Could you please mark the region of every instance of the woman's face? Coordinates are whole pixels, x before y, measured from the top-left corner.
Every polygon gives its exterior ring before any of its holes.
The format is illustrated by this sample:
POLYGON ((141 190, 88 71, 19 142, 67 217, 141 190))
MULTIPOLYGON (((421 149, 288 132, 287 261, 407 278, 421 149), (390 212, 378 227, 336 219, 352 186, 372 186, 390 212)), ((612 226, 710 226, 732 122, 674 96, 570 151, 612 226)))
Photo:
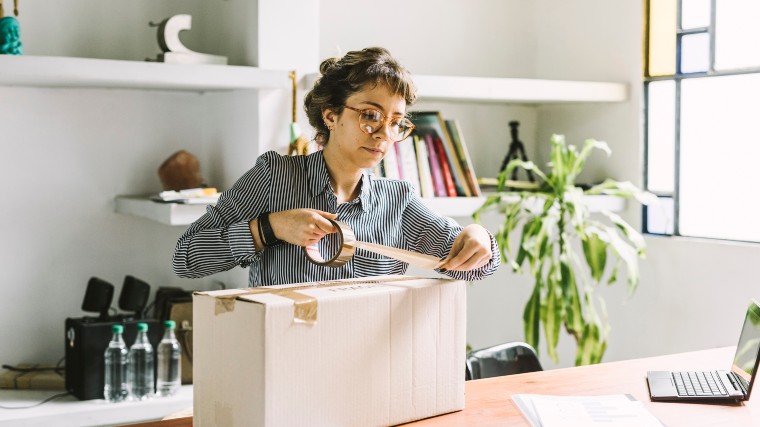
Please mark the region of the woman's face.
POLYGON ((402 118, 406 112, 406 101, 401 95, 394 95, 384 86, 378 86, 365 89, 354 94, 346 100, 345 105, 350 108, 344 108, 341 114, 337 115, 329 110, 323 114, 326 124, 333 129, 330 133, 329 141, 325 147, 325 151, 329 151, 343 162, 345 166, 359 170, 374 167, 380 162, 389 149, 393 149, 394 140, 390 133, 388 121, 376 132, 369 134, 362 130, 359 125, 360 113, 351 109, 352 108, 360 110, 371 109, 377 110, 386 117, 402 118))

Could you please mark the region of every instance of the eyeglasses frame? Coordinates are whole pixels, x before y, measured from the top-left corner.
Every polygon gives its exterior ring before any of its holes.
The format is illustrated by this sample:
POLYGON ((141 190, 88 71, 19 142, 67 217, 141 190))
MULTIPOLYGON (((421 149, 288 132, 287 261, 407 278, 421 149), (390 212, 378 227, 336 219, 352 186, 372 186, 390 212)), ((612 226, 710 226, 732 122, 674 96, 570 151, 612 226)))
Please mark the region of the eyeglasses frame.
MULTIPOLYGON (((344 108, 347 108, 356 112, 360 115, 357 120, 359 127, 363 132, 371 135, 373 133, 368 133, 361 127, 361 115, 364 111, 371 110, 376 111, 381 114, 383 118, 381 128, 374 132, 375 133, 384 127, 387 126, 394 117, 392 116, 388 116, 381 111, 376 108, 372 108, 358 109, 347 105, 343 105, 344 108)), ((410 125, 409 133, 404 138, 397 140, 392 141, 395 142, 400 142, 404 140, 409 137, 416 126, 408 119, 406 120, 409 121, 410 125)))

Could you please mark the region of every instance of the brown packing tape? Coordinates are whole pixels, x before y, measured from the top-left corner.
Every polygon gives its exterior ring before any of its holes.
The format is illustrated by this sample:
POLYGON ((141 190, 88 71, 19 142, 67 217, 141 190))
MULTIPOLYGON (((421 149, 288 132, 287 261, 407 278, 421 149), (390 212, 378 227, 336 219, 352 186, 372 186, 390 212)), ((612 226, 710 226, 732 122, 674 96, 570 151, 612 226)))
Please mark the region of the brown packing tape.
POLYGON ((372 252, 422 268, 435 270, 443 264, 445 260, 429 255, 420 253, 383 245, 361 241, 357 240, 353 231, 347 224, 336 220, 328 220, 337 228, 337 234, 340 245, 340 251, 325 260, 323 255, 319 251, 316 245, 303 248, 304 254, 310 262, 320 266, 337 267, 341 267, 352 259, 356 248, 360 248, 372 252))
POLYGON ((356 238, 352 229, 346 224, 340 221, 334 220, 329 220, 336 228, 341 248, 339 252, 333 255, 330 259, 326 260, 318 253, 312 253, 312 248, 303 247, 303 251, 308 260, 317 265, 323 266, 336 267, 342 266, 352 259, 355 249, 356 238))
POLYGON ((385 280, 346 280, 318 282, 285 288, 276 288, 266 287, 250 288, 240 293, 224 295, 215 297, 215 315, 219 315, 225 313, 234 311, 236 300, 244 296, 268 293, 284 297, 294 301, 294 321, 301 323, 313 324, 317 321, 318 302, 316 298, 297 291, 309 289, 372 284, 389 285, 389 282, 396 282, 418 280, 423 280, 426 278, 414 277, 398 277, 385 280))

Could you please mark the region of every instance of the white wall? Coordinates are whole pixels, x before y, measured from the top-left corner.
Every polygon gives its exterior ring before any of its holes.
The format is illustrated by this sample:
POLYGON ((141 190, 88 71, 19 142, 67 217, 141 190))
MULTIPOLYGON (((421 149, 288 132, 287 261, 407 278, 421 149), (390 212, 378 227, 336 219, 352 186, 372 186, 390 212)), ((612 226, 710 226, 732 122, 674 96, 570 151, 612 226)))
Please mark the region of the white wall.
MULTIPOLYGON (((593 154, 581 179, 591 183, 609 177, 641 184, 642 158, 641 127, 642 29, 642 2, 602 2, 593 0, 518 2, 476 1, 465 7, 435 4, 443 16, 436 18, 436 25, 406 25, 406 32, 372 30, 371 22, 389 20, 392 14, 374 13, 371 19, 355 9, 348 0, 322 1, 321 54, 334 55, 336 45, 343 51, 375 43, 388 47, 413 73, 426 74, 514 77, 625 82, 629 84, 629 101, 612 104, 567 104, 537 107, 463 103, 420 103, 416 109, 439 109, 447 116, 461 119, 478 175, 493 176, 509 142, 506 123, 514 118, 521 121, 521 138, 528 146, 528 155, 544 165, 547 160, 551 133, 563 133, 570 142, 581 144, 587 137, 608 141, 613 155, 593 154), (429 34, 435 35, 432 47, 429 34), (427 40, 423 47, 417 39, 427 40)), ((636 293, 629 297, 624 283, 597 290, 606 300, 612 329, 605 361, 735 344, 748 298, 760 298, 753 267, 760 252, 760 246, 691 239, 647 237, 649 257, 641 262, 641 283, 636 293)), ((469 293, 468 342, 476 348, 522 338, 522 312, 533 282, 529 278, 512 274, 505 266, 492 277, 472 285, 469 293)), ((575 343, 565 334, 560 339, 560 363, 556 365, 545 357, 541 357, 545 367, 573 365, 575 343)), ((415 2, 412 6, 400 1, 389 3, 389 12, 398 7, 422 17, 434 2, 415 2)), ((638 228, 641 215, 638 205, 631 203, 623 216, 638 228)), ((498 219, 491 215, 483 221, 492 231, 498 227, 498 219)), ((470 219, 457 218, 464 224, 470 219)))
MULTIPOLYGON (((749 298, 760 298, 756 264, 760 253, 760 245, 733 243, 702 239, 647 237, 648 255, 641 263, 641 283, 637 292, 629 299, 625 299, 624 286, 606 291, 612 331, 606 361, 736 344, 749 298)), ((630 180, 638 185, 642 184, 643 154, 641 120, 643 108, 641 95, 642 81, 642 2, 604 2, 589 0, 566 2, 543 0, 537 3, 538 32, 536 72, 538 77, 629 82, 631 99, 623 104, 606 105, 543 107, 539 114, 541 140, 547 140, 551 132, 565 133, 570 140, 579 142, 590 137, 607 141, 612 149, 612 157, 596 156, 586 176, 589 181, 600 180, 607 176, 620 180, 630 180)), ((633 224, 640 225, 641 218, 639 206, 632 202, 624 215, 633 224)), ((731 218, 715 218, 724 222, 731 218)))
MULTIPOLYGON (((154 290, 161 286, 179 286, 189 289, 210 289, 218 279, 233 284, 245 283, 245 270, 195 282, 173 276, 170 265, 173 248, 183 229, 114 213, 114 197, 119 194, 151 194, 161 190, 157 170, 162 161, 181 148, 198 155, 206 183, 224 188, 251 165, 260 148, 256 139, 257 96, 131 90, 22 88, 0 87, 0 140, 4 149, 0 161, 0 178, 4 184, 0 226, 3 243, 0 247, 0 342, 1 363, 57 362, 64 354, 64 318, 85 315, 80 309, 88 279, 95 275, 116 285, 115 308, 124 276, 131 274, 148 282, 154 290), (231 141, 239 147, 234 153, 223 142, 231 141)), ((181 12, 200 16, 199 1, 180 0, 112 2, 27 0, 20 3, 20 20, 25 54, 139 60, 157 55, 156 29, 146 24, 181 12)), ((196 18, 191 31, 182 34, 187 46, 203 52, 199 39, 205 25, 196 18)), ((282 128, 285 132, 288 119, 283 119, 282 128)))
MULTIPOLYGON (((158 192, 157 165, 176 149, 196 151, 209 184, 225 188, 251 164, 261 148, 283 148, 288 105, 278 94, 200 94, 142 91, 6 88, 0 90, 0 139, 6 149, 0 164, 5 194, 0 220, 3 243, 1 247, 0 362, 56 362, 63 354, 63 320, 83 314, 79 309, 87 279, 95 275, 120 286, 125 274, 133 274, 153 284, 209 289, 217 278, 233 284, 245 283, 244 270, 196 282, 174 278, 169 265, 173 245, 183 230, 113 213, 113 195, 158 192), (266 116, 276 118, 264 132, 258 125, 266 116), (258 111, 261 104, 272 106, 271 110, 258 111)), ((311 0, 309 8, 319 3, 315 26, 298 21, 304 33, 319 33, 319 37, 299 40, 300 30, 293 30, 293 68, 304 69, 311 50, 320 58, 371 45, 387 46, 414 74, 427 74, 621 81, 631 83, 631 101, 616 104, 539 107, 470 103, 420 103, 416 109, 436 109, 461 120, 479 175, 494 175, 508 147, 508 120, 518 119, 529 156, 544 162, 550 133, 562 132, 575 142, 591 136, 609 141, 614 154, 610 160, 594 157, 585 176, 591 181, 608 176, 640 183, 641 159, 640 129, 641 2, 606 2, 579 0, 574 2, 474 0, 468 2, 390 1, 369 11, 349 0, 311 0)), ((642 263, 642 282, 638 293, 626 300, 624 285, 600 290, 607 299, 613 331, 606 360, 733 344, 747 299, 758 294, 752 266, 760 251, 757 246, 684 239, 648 238, 650 257, 642 263)), ((194 14, 193 30, 182 39, 194 50, 229 55, 232 64, 287 66, 287 56, 260 51, 256 21, 281 22, 258 13, 277 15, 283 12, 258 8, 258 2, 182 0, 112 2, 27 0, 21 3, 22 36, 27 54, 139 60, 156 55, 155 31, 146 24, 180 12, 194 14)), ((476 348, 522 338, 522 311, 532 282, 503 268, 491 278, 472 285, 469 295, 468 341, 476 348)), ((562 367, 573 363, 573 345, 566 335, 560 340, 562 367)), ((631 206, 625 217, 638 224, 639 210, 631 206)), ((486 217, 485 224, 493 230, 498 226, 496 218, 486 217)))

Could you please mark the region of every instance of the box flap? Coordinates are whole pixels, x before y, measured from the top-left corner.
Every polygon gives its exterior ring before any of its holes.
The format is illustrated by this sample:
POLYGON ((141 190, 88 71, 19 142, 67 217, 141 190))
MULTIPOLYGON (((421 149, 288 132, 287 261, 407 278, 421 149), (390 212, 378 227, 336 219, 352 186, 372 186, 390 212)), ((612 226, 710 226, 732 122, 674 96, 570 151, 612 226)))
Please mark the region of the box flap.
POLYGON ((399 286, 406 287, 418 285, 428 285, 432 279, 437 282, 454 282, 456 279, 446 279, 418 277, 397 275, 389 275, 318 282, 301 283, 226 290, 195 292, 193 295, 208 296, 216 299, 215 316, 234 311, 236 301, 264 304, 294 303, 294 321, 305 323, 313 323, 317 321, 318 303, 318 298, 325 297, 324 293, 315 295, 315 290, 339 287, 351 292, 363 292, 380 287, 391 286, 399 286), (281 298, 273 298, 269 296, 277 296, 281 298))

